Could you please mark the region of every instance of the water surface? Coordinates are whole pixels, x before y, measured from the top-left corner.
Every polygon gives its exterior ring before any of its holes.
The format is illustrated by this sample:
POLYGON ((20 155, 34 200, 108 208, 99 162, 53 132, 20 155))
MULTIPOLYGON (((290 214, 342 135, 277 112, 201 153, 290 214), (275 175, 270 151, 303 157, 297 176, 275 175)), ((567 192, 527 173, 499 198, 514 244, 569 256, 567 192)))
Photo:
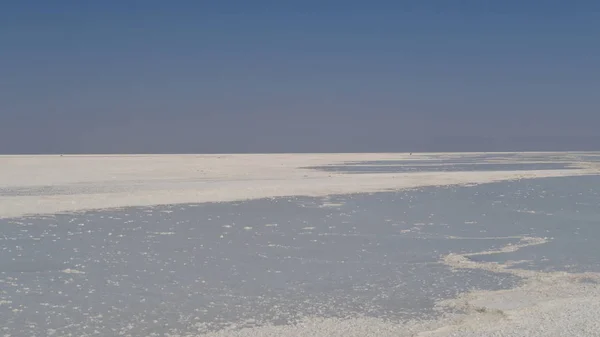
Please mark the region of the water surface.
POLYGON ((444 254, 475 252, 498 248, 518 241, 520 236, 550 237, 549 243, 510 253, 473 257, 489 261, 526 260, 521 267, 539 270, 600 271, 600 194, 600 176, 534 179, 466 187, 431 187, 408 191, 313 198, 298 197, 267 199, 233 203, 215 203, 136 208, 0 220, 0 314, 4 334, 13 336, 56 335, 96 336, 119 335, 146 336, 207 331, 243 321, 250 325, 274 322, 283 325, 303 316, 342 317, 358 314, 395 320, 435 317, 434 302, 473 289, 502 289, 515 286, 520 281, 515 276, 475 270, 453 271, 438 262, 444 254))

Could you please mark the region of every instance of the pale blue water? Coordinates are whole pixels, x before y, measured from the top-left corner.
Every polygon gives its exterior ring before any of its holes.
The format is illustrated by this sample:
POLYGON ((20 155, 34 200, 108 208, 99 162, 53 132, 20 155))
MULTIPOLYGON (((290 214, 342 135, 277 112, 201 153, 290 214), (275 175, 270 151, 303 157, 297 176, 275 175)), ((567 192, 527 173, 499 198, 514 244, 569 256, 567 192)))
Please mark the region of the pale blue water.
POLYGON ((542 270, 600 271, 600 176, 526 180, 467 187, 424 188, 418 190, 317 198, 281 198, 232 203, 216 203, 121 209, 42 217, 0 220, 0 320, 4 334, 14 336, 73 335, 77 336, 162 335, 166 332, 195 332, 194 323, 206 323, 214 329, 246 318, 264 322, 286 323, 303 315, 342 316, 357 314, 392 319, 427 318, 439 314, 433 310, 434 302, 471 289, 500 289, 514 286, 519 280, 511 275, 467 270, 454 272, 436 261, 449 252, 474 252, 498 248, 517 239, 493 239, 497 237, 527 235, 553 238, 552 242, 513 253, 475 257, 488 260, 532 260, 523 267, 542 270), (324 202, 344 204, 337 207, 321 207, 324 202), (64 273, 69 267, 85 274, 64 273))
POLYGON ((531 153, 510 153, 500 154, 489 153, 485 154, 467 154, 438 156, 423 158, 416 156, 412 159, 394 160, 350 161, 342 164, 306 167, 305 169, 317 170, 329 172, 360 174, 358 173, 395 173, 418 172, 452 172, 465 171, 469 172, 478 171, 552 170, 561 169, 574 169, 578 161, 596 161, 600 156, 587 154, 553 155, 546 153, 539 154, 531 153))
POLYGON ((330 172, 347 173, 396 173, 419 172, 455 172, 464 171, 468 172, 481 171, 517 171, 540 170, 574 169, 570 164, 556 163, 512 163, 508 164, 498 163, 490 163, 486 164, 482 163, 475 164, 467 163, 459 163, 447 164, 448 160, 441 163, 430 163, 427 165, 411 165, 407 163, 400 165, 392 165, 388 163, 380 165, 336 165, 313 167, 309 167, 312 169, 330 172))

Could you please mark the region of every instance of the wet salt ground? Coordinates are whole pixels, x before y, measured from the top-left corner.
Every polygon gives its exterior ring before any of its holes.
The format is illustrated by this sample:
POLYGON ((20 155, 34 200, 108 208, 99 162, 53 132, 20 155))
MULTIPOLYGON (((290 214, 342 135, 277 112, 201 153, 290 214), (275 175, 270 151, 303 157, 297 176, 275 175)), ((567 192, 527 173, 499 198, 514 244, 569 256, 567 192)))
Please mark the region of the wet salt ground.
POLYGON ((440 155, 427 158, 421 158, 397 160, 352 161, 341 164, 320 166, 304 167, 307 169, 350 174, 373 173, 396 173, 419 172, 454 172, 465 171, 469 172, 482 171, 517 171, 571 169, 577 168, 577 162, 584 161, 594 162, 599 156, 588 154, 557 155, 524 153, 520 154, 516 153, 489 154, 482 154, 440 155))
POLYGON ((441 162, 429 162, 415 163, 416 165, 412 165, 406 161, 397 165, 393 165, 389 162, 385 163, 369 165, 362 164, 336 165, 313 167, 309 167, 312 169, 330 172, 349 173, 359 174, 360 173, 395 173, 418 172, 455 172, 466 171, 470 172, 477 171, 513 171, 546 170, 571 169, 577 168, 565 163, 513 163, 509 164, 489 163, 469 163, 459 162, 453 163, 449 160, 445 160, 441 162))
POLYGON ((477 261, 493 261, 502 263, 507 261, 530 260, 530 262, 517 265, 517 268, 550 271, 585 272, 600 272, 600 202, 600 176, 588 176, 586 177, 571 177, 530 180, 509 184, 496 184, 482 195, 484 199, 496 199, 495 204, 510 209, 518 209, 518 214, 525 216, 513 220, 514 225, 528 226, 532 236, 553 238, 550 242, 540 246, 523 248, 517 252, 473 257, 477 261), (514 193, 515 184, 519 184, 521 191, 514 193))
POLYGON ((530 236, 553 237, 552 242, 511 253, 472 257, 481 260, 532 260, 521 267, 547 270, 600 271, 600 196, 594 186, 600 186, 600 176, 526 180, 467 187, 426 188, 410 191, 315 198, 265 199, 245 202, 120 209, 47 217, 0 220, 0 318, 3 334, 14 336, 51 335, 104 335, 161 336, 165 333, 195 333, 246 320, 249 325, 267 322, 286 323, 304 315, 343 316, 356 314, 393 319, 429 318, 438 314, 433 309, 434 300, 453 297, 460 292, 475 289, 496 289, 514 286, 519 281, 514 276, 470 270, 454 272, 437 262, 441 255, 449 253, 468 253, 498 248, 517 239, 502 239, 498 237, 530 236))
MULTIPOLYGON (((2 278, 7 286, 1 313, 7 317, 6 332, 19 336, 47 333, 56 329, 59 333, 114 335, 121 333, 141 335, 171 331, 195 331, 193 324, 208 322, 213 327, 243 319, 285 322, 304 315, 342 316, 357 312, 379 317, 406 318, 421 314, 430 315, 434 299, 448 297, 474 286, 494 287, 514 284, 512 277, 491 275, 481 272, 454 273, 435 263, 438 254, 459 248, 442 238, 422 240, 399 233, 399 229, 408 227, 371 213, 361 198, 350 200, 344 211, 332 208, 319 208, 319 200, 300 198, 293 200, 261 200, 236 204, 208 204, 197 207, 181 206, 129 210, 117 213, 109 211, 42 219, 31 219, 3 224, 3 234, 9 239, 1 261, 2 278)), ((483 249, 488 245, 480 244, 472 248, 483 249)))

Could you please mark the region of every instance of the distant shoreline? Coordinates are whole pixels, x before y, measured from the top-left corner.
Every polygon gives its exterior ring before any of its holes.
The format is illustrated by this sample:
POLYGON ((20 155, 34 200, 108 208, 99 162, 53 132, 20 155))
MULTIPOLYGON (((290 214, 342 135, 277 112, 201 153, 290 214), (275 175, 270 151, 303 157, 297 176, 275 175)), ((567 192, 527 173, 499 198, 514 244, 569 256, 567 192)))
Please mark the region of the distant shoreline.
POLYGON ((580 169, 514 171, 377 173, 357 175, 306 169, 308 167, 337 164, 354 161, 436 159, 462 158, 482 153, 384 154, 362 153, 358 154, 287 154, 190 155, 46 155, 0 156, 0 218, 111 208, 172 204, 235 201, 271 197, 294 196, 319 196, 397 190, 427 186, 437 186, 485 183, 518 179, 586 175, 599 173, 600 162, 587 162, 578 156, 596 153, 588 152, 575 153, 567 152, 530 152, 508 156, 501 161, 508 163, 517 163, 529 160, 535 156, 551 156, 547 162, 562 161, 581 165, 580 169), (13 190, 21 191, 16 196, 13 190))
POLYGON ((395 155, 449 155, 472 154, 567 154, 600 154, 600 150, 595 150, 591 151, 585 150, 545 151, 537 151, 533 150, 531 151, 440 151, 417 151, 411 152, 407 151, 397 152, 253 152, 195 153, 190 152, 176 153, 84 153, 0 153, 0 157, 16 157, 39 156, 76 156, 80 157, 91 156, 116 156, 120 157, 131 156, 137 157, 142 156, 209 156, 219 155, 223 156, 234 155, 323 155, 330 154, 334 155, 343 154, 355 154, 359 155, 368 154, 395 155))

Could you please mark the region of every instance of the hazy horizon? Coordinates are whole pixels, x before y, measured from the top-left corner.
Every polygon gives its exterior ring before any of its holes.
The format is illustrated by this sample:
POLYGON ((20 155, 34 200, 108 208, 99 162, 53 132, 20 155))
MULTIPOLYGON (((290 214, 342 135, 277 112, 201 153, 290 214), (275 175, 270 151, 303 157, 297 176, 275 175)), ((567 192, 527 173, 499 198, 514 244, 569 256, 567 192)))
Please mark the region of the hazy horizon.
MULTIPOLYGON (((0 155, 142 155, 199 154, 265 154, 340 153, 471 153, 484 152, 489 153, 500 152, 591 152, 600 151, 600 136, 596 137, 572 138, 570 142, 559 139, 553 142, 543 137, 533 140, 529 144, 535 146, 529 146, 523 143, 516 144, 508 142, 495 142, 489 139, 483 143, 481 138, 473 137, 469 144, 463 141, 449 144, 441 141, 438 145, 410 147, 405 145, 387 144, 383 146, 366 148, 360 144, 352 143, 345 147, 328 149, 328 144, 322 144, 321 148, 326 148, 321 150, 310 148, 306 150, 262 150, 254 148, 246 151, 241 150, 219 151, 196 151, 192 150, 182 151, 169 150, 165 151, 155 150, 134 150, 125 152, 116 150, 78 151, 54 151, 0 152, 0 155)), ((157 144, 153 149, 165 149, 164 145, 157 144)), ((187 144, 192 146, 196 144, 187 144)))

